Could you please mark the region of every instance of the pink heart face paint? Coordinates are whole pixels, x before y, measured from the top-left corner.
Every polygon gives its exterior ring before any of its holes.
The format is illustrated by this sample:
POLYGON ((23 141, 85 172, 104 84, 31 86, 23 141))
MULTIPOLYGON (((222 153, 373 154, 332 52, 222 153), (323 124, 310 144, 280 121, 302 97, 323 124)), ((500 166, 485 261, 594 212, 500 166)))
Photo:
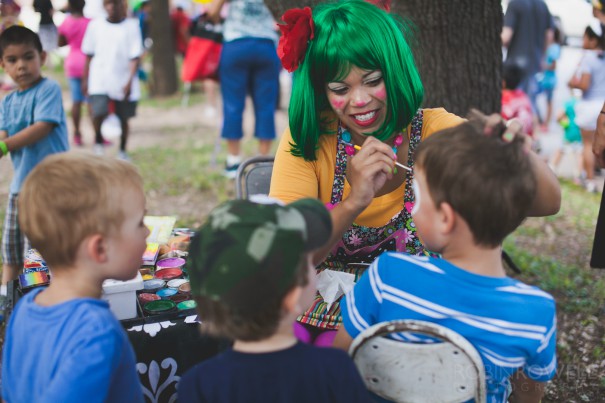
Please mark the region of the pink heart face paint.
POLYGON ((347 128, 356 139, 355 143, 363 143, 365 133, 370 133, 378 130, 383 123, 386 115, 386 104, 387 94, 381 70, 363 70, 357 67, 352 67, 350 72, 344 79, 327 83, 326 90, 329 102, 334 112, 340 120, 343 126, 347 128))

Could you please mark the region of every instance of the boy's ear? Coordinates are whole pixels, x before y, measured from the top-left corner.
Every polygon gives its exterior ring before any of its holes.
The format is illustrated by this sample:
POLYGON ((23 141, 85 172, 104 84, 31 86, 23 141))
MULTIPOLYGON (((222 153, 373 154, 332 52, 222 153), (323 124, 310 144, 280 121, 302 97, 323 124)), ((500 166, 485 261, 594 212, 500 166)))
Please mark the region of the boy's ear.
POLYGON ((441 229, 443 234, 450 234, 454 230, 457 218, 457 214, 456 213, 450 204, 446 202, 442 202, 439 207, 441 222, 441 229))
POLYGON ((88 237, 84 239, 84 250, 89 259, 97 263, 104 263, 108 260, 108 256, 107 245, 106 240, 104 236, 100 234, 95 234, 88 237))
POLYGON ((299 286, 296 286, 290 290, 284 297, 282 301, 282 309, 287 313, 302 313, 305 307, 301 307, 299 303, 301 295, 303 288, 299 286))

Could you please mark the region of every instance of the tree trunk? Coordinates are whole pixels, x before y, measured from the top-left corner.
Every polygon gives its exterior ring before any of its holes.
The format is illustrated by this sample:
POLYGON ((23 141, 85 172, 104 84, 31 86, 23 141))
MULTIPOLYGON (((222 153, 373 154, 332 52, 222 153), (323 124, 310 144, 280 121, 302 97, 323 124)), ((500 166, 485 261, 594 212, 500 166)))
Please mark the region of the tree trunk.
MULTIPOLYGON (((501 97, 501 69, 502 59, 500 33, 502 28, 502 9, 500 0, 393 0, 391 11, 409 19, 417 27, 415 52, 417 63, 425 88, 424 107, 443 107, 452 112, 464 117, 472 106, 486 113, 499 113, 501 97)), ((314 6, 322 1, 315 0, 265 0, 278 21, 285 10, 294 7, 314 6)))
POLYGON ((152 64, 153 96, 164 96, 174 94, 178 89, 177 76, 175 58, 174 41, 169 11, 168 0, 151 0, 151 13, 150 34, 153 41, 152 52, 152 64))

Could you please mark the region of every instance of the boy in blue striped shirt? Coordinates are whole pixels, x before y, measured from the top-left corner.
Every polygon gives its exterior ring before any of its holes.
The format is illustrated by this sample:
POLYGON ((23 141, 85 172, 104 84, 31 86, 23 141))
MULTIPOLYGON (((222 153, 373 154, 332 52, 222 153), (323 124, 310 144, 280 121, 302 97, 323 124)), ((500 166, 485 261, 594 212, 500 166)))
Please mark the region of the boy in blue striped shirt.
POLYGON ((417 150, 414 182, 415 204, 412 211, 419 236, 428 249, 442 254, 443 259, 394 253, 386 253, 379 257, 347 296, 343 305, 343 322, 335 341, 336 346, 347 349, 354 338, 371 325, 395 319, 413 319, 433 322, 454 330, 470 341, 481 355, 486 371, 488 402, 539 402, 544 392, 544 384, 556 374, 556 328, 555 301, 550 295, 536 287, 529 286, 507 276, 501 260, 501 245, 505 237, 518 227, 531 210, 535 195, 536 179, 525 136, 506 133, 504 125, 497 126, 486 136, 485 116, 477 114, 470 121, 435 134, 421 144, 417 150))

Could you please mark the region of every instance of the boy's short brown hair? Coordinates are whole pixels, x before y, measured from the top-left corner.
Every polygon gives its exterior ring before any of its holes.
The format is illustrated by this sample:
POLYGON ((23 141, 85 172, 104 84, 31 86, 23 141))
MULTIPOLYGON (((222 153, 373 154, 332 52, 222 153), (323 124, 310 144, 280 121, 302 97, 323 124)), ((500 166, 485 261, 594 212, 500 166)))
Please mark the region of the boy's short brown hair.
MULTIPOLYGON (((201 329, 206 333, 235 340, 250 341, 256 341, 268 338, 276 332, 282 317, 282 302, 287 293, 296 287, 305 287, 308 282, 308 272, 304 255, 297 266, 292 283, 284 290, 278 293, 264 292, 259 288, 258 297, 262 298, 262 304, 250 303, 257 308, 243 311, 221 300, 215 300, 207 296, 194 296, 202 323, 201 329)), ((256 282, 251 281, 249 287, 259 286, 256 282)))
POLYGON ((3 31, 0 35, 0 58, 2 57, 5 49, 11 45, 28 45, 33 47, 41 54, 43 50, 39 35, 27 28, 19 25, 14 25, 3 31))
POLYGON ((46 158, 32 170, 26 179, 19 195, 18 205, 20 226, 34 248, 38 250, 50 267, 73 265, 80 243, 87 237, 94 234, 110 235, 119 229, 124 219, 123 204, 128 202, 123 195, 124 191, 131 189, 143 191, 143 180, 134 165, 115 159, 73 152, 52 155, 46 158))
POLYGON ((475 114, 469 121, 434 134, 420 144, 416 152, 416 167, 424 171, 429 191, 437 208, 443 202, 448 203, 467 223, 477 244, 492 247, 500 245, 506 236, 516 229, 526 217, 535 196, 536 180, 530 157, 524 147, 524 138, 517 136, 509 142, 503 140, 502 135, 506 129, 503 123, 492 129, 492 135, 485 135, 485 116, 475 114))
POLYGON ((285 206, 267 198, 256 203, 248 200, 231 200, 220 205, 211 212, 206 223, 199 228, 191 242, 186 269, 190 277, 191 291, 197 302, 203 329, 210 333, 242 341, 255 341, 267 338, 275 333, 283 315, 282 302, 287 293, 297 286, 305 286, 308 280, 307 258, 309 252, 324 245, 330 237, 332 226, 330 214, 322 203, 315 199, 302 199, 285 206))

